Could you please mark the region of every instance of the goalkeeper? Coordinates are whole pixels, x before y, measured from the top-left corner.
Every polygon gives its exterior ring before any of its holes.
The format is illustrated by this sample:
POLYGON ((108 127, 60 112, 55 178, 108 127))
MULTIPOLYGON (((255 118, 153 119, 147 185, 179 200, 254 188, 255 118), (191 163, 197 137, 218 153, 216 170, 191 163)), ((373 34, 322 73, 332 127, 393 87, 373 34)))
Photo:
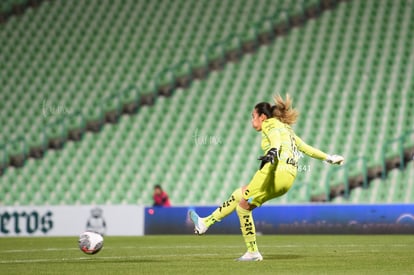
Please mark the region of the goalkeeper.
POLYGON ((285 194, 291 187, 296 177, 299 157, 301 152, 313 158, 325 161, 331 164, 342 164, 344 160, 343 156, 335 155, 329 155, 307 144, 298 137, 294 132, 290 126, 296 122, 299 113, 291 107, 292 103, 291 98, 287 95, 285 101, 280 95, 275 97, 275 106, 265 102, 256 105, 252 113, 252 127, 257 131, 262 132, 262 139, 261 146, 265 156, 260 157, 261 163, 260 168, 255 174, 250 183, 246 186, 236 189, 227 200, 210 215, 203 218, 198 216, 196 212, 189 210, 189 216, 195 226, 195 233, 200 235, 205 233, 211 225, 221 220, 236 210, 238 216, 240 221, 241 231, 248 250, 244 255, 237 259, 239 261, 261 261, 263 258, 258 249, 256 242, 256 234, 254 222, 252 214, 253 209, 260 206, 267 201, 285 194))

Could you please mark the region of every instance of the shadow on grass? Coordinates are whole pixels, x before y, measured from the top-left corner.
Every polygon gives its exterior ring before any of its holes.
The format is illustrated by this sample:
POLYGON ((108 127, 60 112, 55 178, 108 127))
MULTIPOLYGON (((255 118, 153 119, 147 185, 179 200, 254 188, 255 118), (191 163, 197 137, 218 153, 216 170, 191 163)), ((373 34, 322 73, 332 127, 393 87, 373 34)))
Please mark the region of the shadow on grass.
POLYGON ((292 260, 304 258, 306 256, 301 255, 289 254, 265 254, 264 257, 265 260, 292 260))
POLYGON ((145 257, 142 258, 136 257, 132 258, 114 258, 112 259, 98 258, 90 260, 77 261, 77 264, 89 264, 93 263, 102 264, 112 264, 141 263, 157 263, 168 262, 168 260, 164 259, 157 259, 145 257))

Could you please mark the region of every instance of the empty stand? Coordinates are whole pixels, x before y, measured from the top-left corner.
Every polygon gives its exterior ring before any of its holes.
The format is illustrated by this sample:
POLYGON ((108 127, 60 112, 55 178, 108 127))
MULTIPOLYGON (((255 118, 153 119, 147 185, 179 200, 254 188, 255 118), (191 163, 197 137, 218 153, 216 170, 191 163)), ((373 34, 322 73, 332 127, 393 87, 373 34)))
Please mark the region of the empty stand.
POLYGON ((412 203, 414 198, 414 184, 413 180, 414 174, 414 162, 410 162, 404 170, 395 169, 390 171, 386 179, 379 178, 371 181, 369 188, 357 188, 352 191, 349 198, 345 198, 341 196, 334 199, 333 203, 412 203))
MULTIPOLYGON (((251 32, 260 34, 259 28, 248 28, 255 24, 267 29, 266 17, 275 13, 278 8, 273 2, 259 1, 257 6, 251 0, 239 6, 217 1, 216 5, 206 1, 167 1, 127 2, 126 7, 107 1, 61 1, 43 4, 36 12, 28 12, 19 19, 9 21, 0 32, 1 37, 11 37, 0 49, 11 53, 5 66, 3 84, 1 116, 2 140, 18 141, 22 136, 39 146, 44 146, 45 138, 63 137, 78 126, 99 130, 99 134, 84 132, 81 142, 67 142, 62 150, 46 152, 42 161, 28 160, 23 169, 9 168, 0 179, 1 202, 6 205, 21 204, 150 203, 153 185, 159 183, 170 193, 173 204, 217 203, 226 198, 234 188, 247 183, 259 165, 257 158, 260 154, 260 135, 250 127, 250 112, 255 103, 270 99, 274 93, 292 93, 295 105, 302 113, 295 130, 305 141, 327 152, 343 154, 348 159, 366 155, 367 166, 382 165, 381 145, 412 127, 414 100, 412 70, 413 28, 411 1, 341 1, 334 10, 328 11, 257 49, 254 55, 246 55, 237 62, 228 63, 219 71, 212 72, 207 79, 193 82, 188 89, 177 88, 171 97, 159 97, 153 105, 140 107, 136 116, 118 116, 119 108, 129 107, 119 103, 136 103, 152 90, 155 81, 167 85, 171 79, 170 70, 163 71, 169 65, 181 64, 173 73, 184 76, 191 65, 205 64, 220 57, 220 46, 232 50, 244 45, 237 38, 226 40, 231 34, 251 38, 251 32), (59 117, 65 121, 56 125, 54 110, 62 106, 59 117), (61 127, 50 127, 50 131, 43 131, 44 123, 61 127), (220 42, 214 52, 209 48, 213 42, 220 42), (211 60, 200 54, 206 51, 214 56, 211 60), (115 111, 110 118, 105 115, 105 111, 115 111), (102 124, 104 120, 118 122, 113 124, 102 124), (74 110, 81 110, 84 116, 78 115, 74 110), (63 10, 61 18, 54 15, 63 10), (141 16, 131 16, 134 10, 141 16), (26 26, 31 35, 25 35, 26 26)), ((322 162, 304 158, 294 186, 289 195, 273 201, 279 203, 308 201, 312 195, 324 193, 331 167, 322 162)), ((401 200, 403 184, 405 192, 404 202, 413 201, 412 184, 404 185, 408 177, 391 174, 388 181, 399 186, 392 189, 378 178, 370 183, 370 195, 359 189, 350 193, 349 201, 390 202, 401 200)), ((10 142, 12 150, 27 154, 28 147, 20 148, 24 142, 10 142)), ((361 174, 365 167, 361 164, 352 168, 351 176, 361 174)), ((342 177, 332 179, 331 186, 340 185, 342 177)), ((137 103, 129 108, 138 108, 137 103)))

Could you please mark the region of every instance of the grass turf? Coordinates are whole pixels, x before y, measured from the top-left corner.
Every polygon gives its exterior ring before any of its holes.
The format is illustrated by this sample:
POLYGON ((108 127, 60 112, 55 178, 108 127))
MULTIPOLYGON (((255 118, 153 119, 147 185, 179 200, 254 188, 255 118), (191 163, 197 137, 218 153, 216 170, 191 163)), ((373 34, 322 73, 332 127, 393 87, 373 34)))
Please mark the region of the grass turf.
POLYGON ((84 255, 77 247, 77 238, 0 238, 0 274, 167 274, 298 274, 362 274, 406 274, 414 272, 414 237, 409 235, 340 235, 332 236, 326 235, 258 236, 259 247, 264 258, 264 262, 235 262, 234 259, 240 256, 245 250, 241 236, 228 235, 224 236, 208 235, 203 237, 191 236, 156 236, 134 237, 106 237, 103 250, 95 255, 84 255))

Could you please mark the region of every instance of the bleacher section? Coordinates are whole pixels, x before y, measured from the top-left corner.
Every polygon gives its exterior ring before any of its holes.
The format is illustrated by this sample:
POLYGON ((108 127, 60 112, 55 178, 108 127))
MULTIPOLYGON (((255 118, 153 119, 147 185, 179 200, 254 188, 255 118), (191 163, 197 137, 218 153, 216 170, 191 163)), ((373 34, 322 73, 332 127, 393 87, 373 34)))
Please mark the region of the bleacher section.
POLYGON ((395 169, 390 172, 385 180, 379 179, 372 180, 368 189, 363 189, 362 187, 354 189, 350 194, 350 198, 338 197, 333 200, 333 202, 338 203, 412 203, 414 198, 414 162, 410 162, 404 170, 395 169))
MULTIPOLYGON (((100 119, 102 113, 112 109, 120 101, 130 101, 137 97, 136 93, 131 93, 129 87, 136 86, 141 93, 155 92, 154 87, 157 74, 166 68, 186 60, 199 61, 212 43, 223 39, 234 33, 241 33, 261 18, 272 15, 278 10, 290 6, 290 1, 252 1, 240 0, 237 5, 230 1, 209 0, 197 1, 122 1, 97 0, 93 1, 45 1, 37 10, 29 10, 22 16, 12 18, 2 26, 0 34, 0 52, 7 53, 3 58, 0 70, 2 91, 0 99, 1 105, 1 127, 0 143, 9 143, 21 137, 28 143, 28 148, 43 146, 45 141, 43 126, 58 119, 79 111, 84 114, 86 121, 100 119)), ((46 140, 53 137, 60 131, 46 132, 46 140)), ((22 150, 11 148, 12 153, 22 150)))
MULTIPOLYGON (((388 140, 412 128, 414 113, 413 55, 414 37, 413 2, 401 0, 359 1, 340 2, 335 8, 278 38, 271 44, 259 48, 255 54, 246 56, 238 63, 228 63, 222 71, 212 72, 207 79, 193 82, 189 89, 177 89, 171 98, 160 97, 153 106, 143 106, 135 116, 122 116, 117 124, 105 125, 98 134, 86 133, 81 142, 68 142, 62 151, 48 151, 41 161, 29 159, 23 169, 9 168, 0 179, 0 202, 6 205, 21 204, 150 203, 153 184, 160 183, 168 191, 174 204, 208 204, 221 202, 235 187, 248 183, 259 163, 256 159, 260 154, 259 136, 250 126, 250 112, 255 103, 270 99, 274 93, 291 93, 302 115, 294 129, 307 142, 328 152, 343 154, 347 159, 363 155, 367 157, 369 166, 380 165, 382 159, 380 147, 388 140)), ((155 1, 139 2, 142 8, 133 7, 133 1, 125 8, 111 7, 112 12, 104 18, 105 5, 97 1, 60 1, 43 5, 34 13, 27 13, 19 20, 10 20, 0 32, 0 36, 11 36, 13 41, 24 41, 17 46, 10 42, 0 50, 7 50, 17 66, 8 65, 1 95, 2 141, 29 133, 27 137, 31 143, 42 142, 43 123, 50 123, 40 107, 45 100, 56 106, 60 104, 70 110, 81 107, 88 119, 103 116, 95 103, 112 97, 131 83, 143 85, 139 92, 146 92, 152 76, 165 66, 179 61, 186 57, 197 58, 211 42, 221 40, 231 33, 240 34, 250 23, 275 12, 272 2, 260 1, 254 16, 248 17, 251 11, 243 5, 230 5, 200 1, 175 1, 171 2, 155 1), (180 23, 180 14, 199 9, 201 13, 184 18, 198 18, 203 24, 180 23), (147 39, 145 26, 161 26, 157 32, 166 34, 147 39), (36 39, 29 44, 24 29, 33 20, 39 24, 29 28, 36 39), (45 47, 39 46, 43 40, 42 34, 62 33, 61 38, 46 40, 45 47), (128 16, 131 10, 139 10, 141 16, 128 16), (143 18, 156 21, 143 25, 143 18), (24 62, 34 64, 26 71, 24 62), (54 16, 59 11, 66 11, 60 17, 54 16), (78 25, 79 32, 69 31, 78 25), (159 8, 148 6, 159 2, 159 8)), ((324 163, 306 158, 301 161, 301 169, 294 187, 287 196, 277 199, 276 203, 309 201, 311 195, 323 193, 330 168, 324 163)), ((387 181, 404 185, 404 176, 390 176, 387 181)), ((391 201, 401 201, 399 188, 395 188, 391 201)), ((351 201, 365 201, 358 194, 351 191, 351 201)), ((69 130, 56 127, 50 132, 61 134, 69 130)), ((410 191, 403 201, 414 201, 414 194, 410 191)), ((362 173, 362 166, 356 166, 351 174, 362 173)), ((25 142, 14 142, 17 151, 25 142)), ((381 196, 376 196, 374 201, 382 201, 381 196)), ((49 108, 49 117, 55 118, 49 108)), ((390 155, 399 153, 395 148, 390 155)), ((370 186, 376 190, 374 180, 370 186)))

